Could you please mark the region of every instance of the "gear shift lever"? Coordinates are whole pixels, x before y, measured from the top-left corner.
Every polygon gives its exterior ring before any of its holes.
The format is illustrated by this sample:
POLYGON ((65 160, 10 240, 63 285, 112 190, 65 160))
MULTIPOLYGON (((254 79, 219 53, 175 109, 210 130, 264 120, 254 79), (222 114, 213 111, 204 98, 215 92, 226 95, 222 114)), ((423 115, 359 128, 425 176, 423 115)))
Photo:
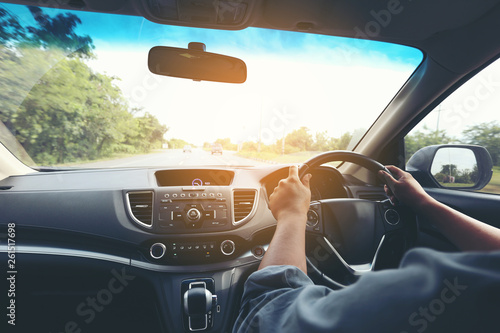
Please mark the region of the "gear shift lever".
POLYGON ((205 281, 197 281, 189 283, 189 289, 185 291, 183 296, 184 310, 185 315, 188 317, 188 326, 190 331, 200 331, 205 330, 212 326, 212 311, 217 303, 217 296, 212 294, 207 288, 205 281))

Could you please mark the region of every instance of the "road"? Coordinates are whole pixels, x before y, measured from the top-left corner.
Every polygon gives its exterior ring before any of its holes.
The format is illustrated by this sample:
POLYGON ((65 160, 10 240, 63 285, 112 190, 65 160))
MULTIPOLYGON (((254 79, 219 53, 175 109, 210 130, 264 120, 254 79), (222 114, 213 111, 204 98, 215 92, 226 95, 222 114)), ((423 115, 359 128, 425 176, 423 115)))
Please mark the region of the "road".
POLYGON ((143 155, 139 155, 125 158, 95 162, 80 164, 77 167, 90 168, 104 168, 127 167, 146 167, 177 166, 194 166, 221 165, 225 166, 232 165, 265 165, 266 163, 250 159, 243 158, 235 155, 235 152, 230 151, 226 151, 221 155, 211 155, 210 151, 205 151, 199 148, 193 148, 191 153, 187 152, 185 153, 180 149, 170 149, 155 153, 143 155))

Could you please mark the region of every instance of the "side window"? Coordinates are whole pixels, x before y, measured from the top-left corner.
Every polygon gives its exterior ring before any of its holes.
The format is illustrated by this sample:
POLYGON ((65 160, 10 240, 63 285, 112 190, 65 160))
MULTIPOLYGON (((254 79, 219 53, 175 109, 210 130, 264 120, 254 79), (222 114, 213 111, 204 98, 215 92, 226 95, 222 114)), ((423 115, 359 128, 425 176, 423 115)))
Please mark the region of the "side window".
MULTIPOLYGON (((427 146, 439 144, 472 144, 481 146, 487 149, 493 161, 493 174, 490 182, 480 192, 500 194, 500 59, 493 63, 467 82, 446 99, 429 114, 405 137, 406 161, 419 149, 427 146)), ((445 187, 450 188, 454 187, 452 183, 460 179, 466 182, 473 182, 475 164, 468 165, 464 158, 457 158, 465 164, 462 168, 453 163, 443 163, 437 166, 432 166, 432 172, 435 178, 440 184, 449 183, 445 187)))

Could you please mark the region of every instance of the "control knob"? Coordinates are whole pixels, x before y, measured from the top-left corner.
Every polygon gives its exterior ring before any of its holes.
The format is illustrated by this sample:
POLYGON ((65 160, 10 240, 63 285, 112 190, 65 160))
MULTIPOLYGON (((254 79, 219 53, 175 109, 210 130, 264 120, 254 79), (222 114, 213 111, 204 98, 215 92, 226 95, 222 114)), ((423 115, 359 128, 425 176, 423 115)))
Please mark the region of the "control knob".
POLYGON ((187 219, 191 222, 198 222, 201 218, 201 214, 199 210, 195 208, 192 208, 188 210, 186 214, 187 219))
POLYGON ((229 240, 226 240, 222 242, 220 248, 221 248, 221 252, 225 255, 228 256, 234 253, 235 249, 235 244, 233 241, 229 240))

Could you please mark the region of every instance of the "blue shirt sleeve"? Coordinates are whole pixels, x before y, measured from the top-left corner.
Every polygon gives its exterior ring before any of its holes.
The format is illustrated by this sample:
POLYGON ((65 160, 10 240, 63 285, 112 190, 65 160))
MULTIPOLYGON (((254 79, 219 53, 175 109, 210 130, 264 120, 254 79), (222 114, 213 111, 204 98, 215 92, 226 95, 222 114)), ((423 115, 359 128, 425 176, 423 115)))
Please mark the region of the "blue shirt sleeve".
POLYGON ((239 316, 232 332, 398 332, 402 333, 419 332, 500 332, 500 252, 488 253, 442 253, 426 249, 416 249, 409 252, 402 261, 400 268, 370 273, 363 276, 353 285, 336 292, 326 287, 315 285, 304 273, 294 266, 271 266, 253 273, 246 282, 239 316))

